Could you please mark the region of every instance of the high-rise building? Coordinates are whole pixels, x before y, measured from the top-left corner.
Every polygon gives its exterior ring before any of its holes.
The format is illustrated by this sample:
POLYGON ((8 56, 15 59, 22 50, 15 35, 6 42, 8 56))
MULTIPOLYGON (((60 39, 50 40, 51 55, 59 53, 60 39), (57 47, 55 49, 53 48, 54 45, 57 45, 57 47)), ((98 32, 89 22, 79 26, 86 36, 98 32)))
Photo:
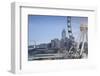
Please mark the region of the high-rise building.
POLYGON ((66 30, 64 28, 62 31, 62 39, 65 39, 66 37, 66 30))
POLYGON ((58 39, 53 39, 55 40, 51 40, 51 48, 60 48, 60 40, 58 39))

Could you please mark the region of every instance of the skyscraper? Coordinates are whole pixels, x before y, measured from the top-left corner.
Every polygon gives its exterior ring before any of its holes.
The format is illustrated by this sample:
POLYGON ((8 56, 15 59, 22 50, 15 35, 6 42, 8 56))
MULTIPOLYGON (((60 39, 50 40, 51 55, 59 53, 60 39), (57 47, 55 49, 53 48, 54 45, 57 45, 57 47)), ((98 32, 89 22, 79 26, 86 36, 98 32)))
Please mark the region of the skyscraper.
POLYGON ((60 48, 60 40, 56 38, 56 39, 51 40, 51 48, 60 48))
POLYGON ((66 37, 66 31, 67 30, 63 29, 62 34, 62 39, 65 39, 66 37))

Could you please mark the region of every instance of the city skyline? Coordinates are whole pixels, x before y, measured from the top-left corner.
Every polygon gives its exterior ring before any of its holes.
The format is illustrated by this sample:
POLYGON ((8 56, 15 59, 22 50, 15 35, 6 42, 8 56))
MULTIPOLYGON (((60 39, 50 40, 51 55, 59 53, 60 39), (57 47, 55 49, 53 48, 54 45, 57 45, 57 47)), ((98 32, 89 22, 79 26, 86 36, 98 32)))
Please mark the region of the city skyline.
MULTIPOLYGON (((29 29, 27 30, 29 30, 28 35, 29 36, 28 39, 29 39, 28 41, 29 45, 32 45, 34 40, 35 42, 36 40, 36 43, 37 45, 43 43, 49 43, 51 40, 56 38, 61 39, 61 33, 64 28, 66 31, 66 35, 68 38, 67 27, 67 16, 49 16, 35 15, 29 15, 28 18, 28 25, 29 29)), ((77 37, 80 31, 80 24, 88 24, 88 18, 86 17, 77 17, 71 16, 71 21, 72 21, 71 23, 73 35, 75 38, 77 37)))

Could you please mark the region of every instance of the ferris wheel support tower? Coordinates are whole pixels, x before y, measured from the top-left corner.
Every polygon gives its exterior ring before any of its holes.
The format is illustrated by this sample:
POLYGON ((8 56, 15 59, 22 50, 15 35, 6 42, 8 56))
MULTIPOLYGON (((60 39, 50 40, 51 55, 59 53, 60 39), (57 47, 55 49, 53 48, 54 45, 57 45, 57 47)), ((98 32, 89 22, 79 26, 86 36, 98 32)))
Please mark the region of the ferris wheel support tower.
MULTIPOLYGON (((76 53, 73 55, 77 55, 78 57, 82 56, 85 50, 84 47, 85 47, 85 43, 88 43, 88 35, 87 31, 88 33, 88 28, 86 24, 81 24, 80 27, 80 33, 79 38, 76 49, 76 53), (80 46, 81 44, 81 48, 80 46), (79 53, 79 54, 78 55, 78 53, 79 53)), ((73 49, 75 45, 74 44, 74 40, 72 31, 71 22, 71 16, 68 16, 67 19, 67 25, 69 37, 69 39, 73 40, 72 41, 72 45, 69 50, 69 54, 72 50, 72 47, 73 49)))
POLYGON ((87 25, 83 24, 80 25, 80 37, 79 37, 79 42, 78 42, 77 51, 78 51, 80 45, 81 44, 81 48, 80 48, 80 55, 82 55, 84 51, 84 46, 85 46, 85 43, 88 43, 88 33, 87 32, 88 32, 88 28, 87 25), (82 44, 81 43, 82 43, 82 44))
POLYGON ((67 19, 67 26, 68 30, 69 38, 72 38, 73 37, 71 24, 71 16, 68 16, 67 19))

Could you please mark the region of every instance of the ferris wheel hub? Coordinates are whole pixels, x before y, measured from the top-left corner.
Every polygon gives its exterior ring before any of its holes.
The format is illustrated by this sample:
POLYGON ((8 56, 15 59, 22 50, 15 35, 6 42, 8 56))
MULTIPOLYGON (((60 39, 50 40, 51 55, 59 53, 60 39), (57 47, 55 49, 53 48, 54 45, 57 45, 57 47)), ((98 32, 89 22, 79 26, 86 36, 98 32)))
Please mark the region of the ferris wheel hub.
POLYGON ((87 31, 88 30, 88 26, 83 24, 81 24, 80 27, 80 31, 87 31))

